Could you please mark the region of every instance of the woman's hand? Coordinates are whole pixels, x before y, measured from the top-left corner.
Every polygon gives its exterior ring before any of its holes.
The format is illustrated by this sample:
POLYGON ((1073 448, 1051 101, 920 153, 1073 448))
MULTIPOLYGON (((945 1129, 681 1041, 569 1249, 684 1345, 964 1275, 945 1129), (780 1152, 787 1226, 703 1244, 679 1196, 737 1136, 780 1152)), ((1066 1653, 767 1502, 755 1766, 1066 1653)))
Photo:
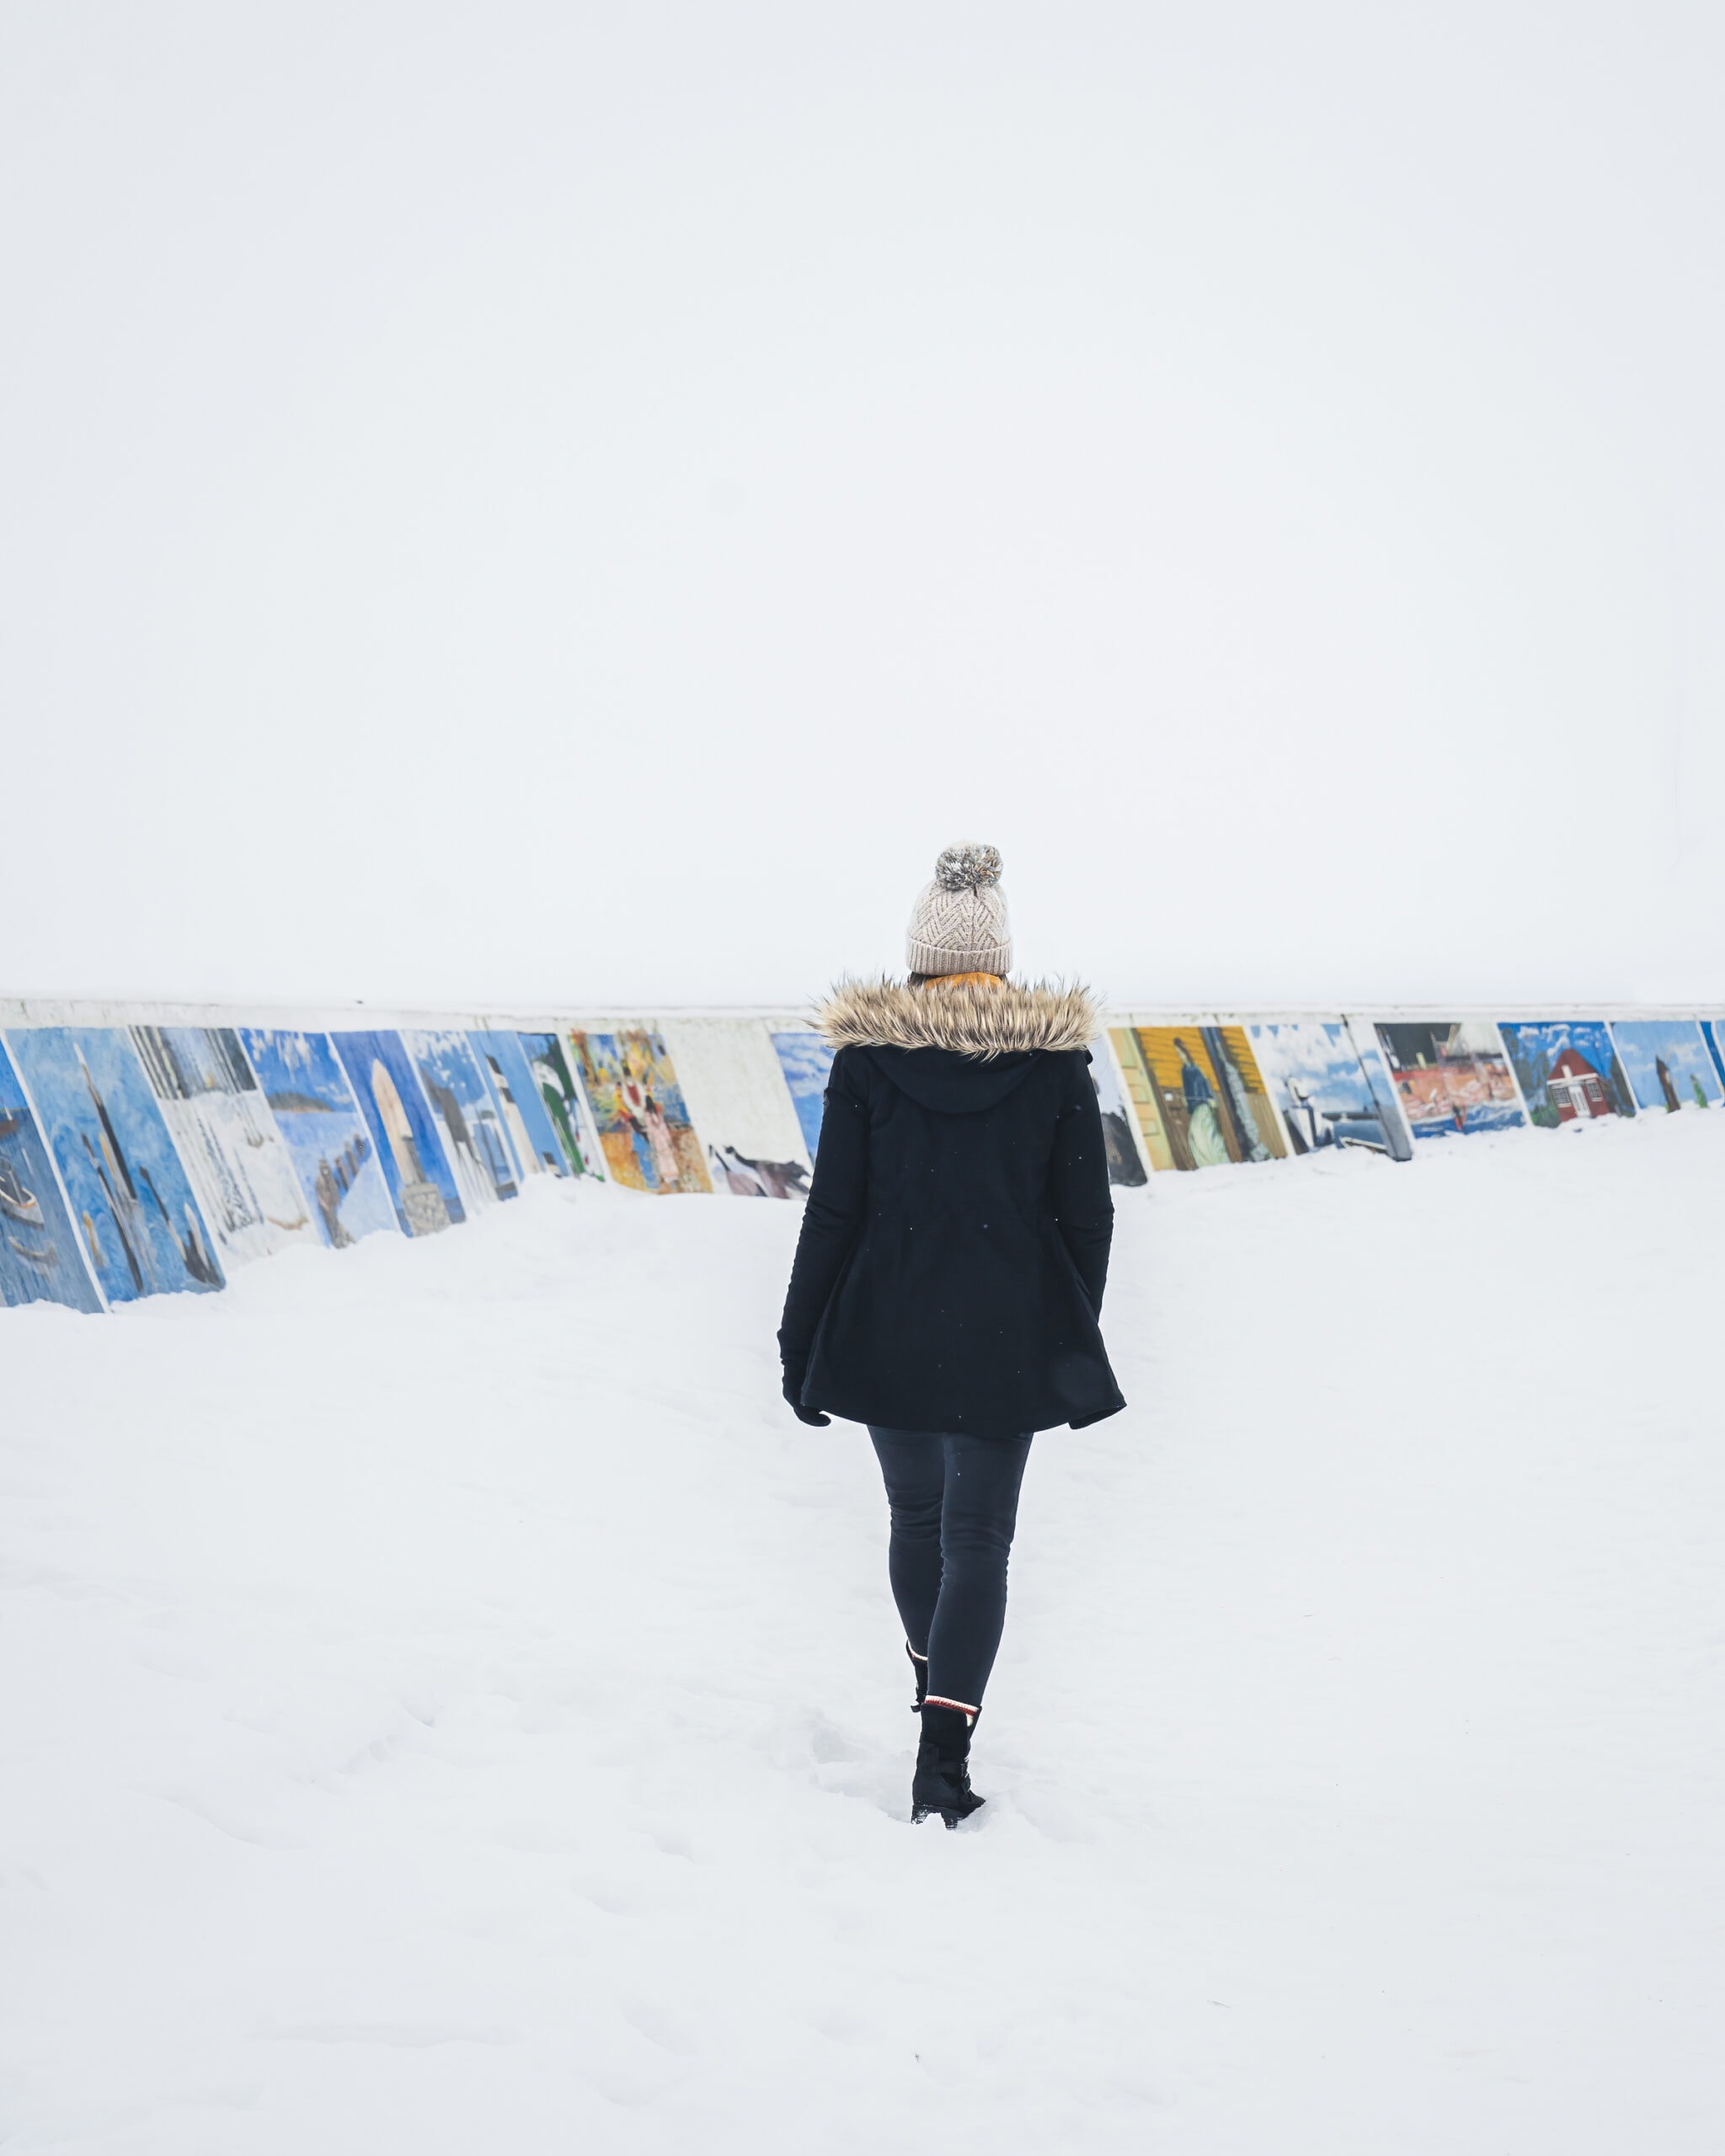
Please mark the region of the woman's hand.
POLYGON ((807 1406, 802 1401, 801 1396, 804 1371, 786 1365, 783 1370, 782 1388, 783 1396, 800 1422, 812 1427, 830 1427, 830 1418, 828 1415, 807 1406))

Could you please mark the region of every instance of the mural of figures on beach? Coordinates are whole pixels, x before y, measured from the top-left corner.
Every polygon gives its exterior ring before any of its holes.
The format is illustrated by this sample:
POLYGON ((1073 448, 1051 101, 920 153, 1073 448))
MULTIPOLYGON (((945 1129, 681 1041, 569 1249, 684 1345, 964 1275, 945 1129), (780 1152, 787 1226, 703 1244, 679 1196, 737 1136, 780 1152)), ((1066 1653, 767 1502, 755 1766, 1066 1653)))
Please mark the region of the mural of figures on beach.
POLYGON ((626 1187, 660 1194, 710 1193, 711 1183, 670 1055, 658 1032, 625 1029, 613 1033, 571 1031, 569 1038, 611 1177, 626 1187))
POLYGON ((569 1175, 603 1177, 602 1155, 585 1103, 557 1033, 547 1032, 522 1032, 516 1035, 569 1175))
POLYGON ((1630 1085, 1604 1022, 1570 1021, 1501 1022, 1499 1030, 1526 1107, 1530 1123, 1536 1128, 1553 1128, 1614 1116, 1633 1117, 1636 1108, 1630 1085))
POLYGON ((327 1036, 318 1033, 241 1027, 239 1038, 263 1091, 323 1241, 333 1249, 344 1249, 370 1233, 398 1230, 395 1209, 367 1125, 327 1036))
POLYGON ((1174 1027, 1113 1027, 1109 1033, 1152 1168, 1183 1170, 1284 1157, 1287 1150, 1275 1112, 1243 1027, 1194 1022, 1174 1027))
POLYGON ((86 1267, 84 1250, 60 1193, 45 1145, 17 1075, 3 1048, 0 1046, 0 1305, 12 1306, 50 1300, 88 1314, 100 1311, 102 1305, 86 1267))
POLYGON ((366 1120, 401 1229, 412 1237, 433 1234, 466 1219, 462 1198, 407 1049, 397 1033, 355 1030, 330 1036, 366 1120))
POLYGON ((834 1057, 834 1051, 817 1032, 805 1029, 774 1030, 772 1040, 798 1121, 806 1153, 812 1164, 816 1156, 822 1122, 825 1093, 834 1057))
POLYGON ((403 1030, 400 1037, 410 1053, 441 1129, 446 1155, 453 1168, 464 1206, 471 1212, 518 1195, 520 1173, 501 1109, 464 1033, 453 1031, 403 1030))
POLYGON ((1395 1103, 1394 1091, 1374 1043, 1362 1054, 1344 1020, 1255 1021, 1246 1028, 1296 1155, 1359 1148, 1403 1161, 1412 1157, 1412 1144, 1395 1103))
POLYGON ((568 1176, 571 1172, 563 1147, 552 1122, 519 1037, 514 1033, 473 1031, 466 1037, 497 1103, 516 1161, 526 1175, 568 1176))
POLYGON ((1703 1038, 1699 1022, 1693 1019, 1612 1021, 1609 1030, 1638 1106, 1646 1109, 1706 1108, 1719 1104, 1722 1096, 1721 1079, 1703 1038))
POLYGON ((806 1197, 809 1169, 799 1124, 766 1024, 760 1019, 690 1018, 665 1022, 662 1034, 692 1120, 705 1142, 705 1158, 714 1190, 724 1194, 782 1198, 806 1197))
POLYGON ((317 1234, 288 1152, 233 1028, 136 1026, 130 1028, 132 1042, 172 1134, 227 1268, 316 1241, 317 1234))
POLYGON ((13 1062, 30 1091, 96 1279, 109 1303, 129 1302, 160 1293, 211 1291, 224 1285, 219 1259, 167 1127, 126 1032, 110 1028, 51 1027, 14 1030, 7 1038, 13 1062))
POLYGON ((1434 1023, 1378 1023, 1375 1029, 1393 1079, 1403 1115, 1416 1140, 1463 1135, 1522 1127, 1525 1121, 1496 1025, 1484 1020, 1434 1023))
POLYGON ((1090 1043, 1091 1073, 1100 1108, 1110 1183, 1123 1187, 1141 1187, 1149 1179, 1135 1134, 1135 1118, 1115 1066, 1114 1054, 1105 1035, 1090 1043))

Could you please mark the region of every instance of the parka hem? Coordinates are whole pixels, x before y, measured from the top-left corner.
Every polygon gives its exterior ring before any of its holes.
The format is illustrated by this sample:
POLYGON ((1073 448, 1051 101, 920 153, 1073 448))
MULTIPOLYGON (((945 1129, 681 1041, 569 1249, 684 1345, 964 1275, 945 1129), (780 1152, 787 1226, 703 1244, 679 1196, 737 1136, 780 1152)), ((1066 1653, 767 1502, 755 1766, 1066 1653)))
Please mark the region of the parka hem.
POLYGON ((930 1421, 925 1414, 909 1415, 903 1410, 879 1403, 871 1408, 841 1403, 825 1392, 812 1397, 806 1384, 801 1396, 804 1406, 862 1425, 936 1434, 963 1434, 987 1437, 1011 1437, 1040 1433, 1067 1427, 1077 1431, 1099 1422, 1124 1410, 1128 1403, 1118 1395, 1112 1404, 1075 1415, 1052 1418, 981 1422, 969 1419, 954 1417, 930 1421))

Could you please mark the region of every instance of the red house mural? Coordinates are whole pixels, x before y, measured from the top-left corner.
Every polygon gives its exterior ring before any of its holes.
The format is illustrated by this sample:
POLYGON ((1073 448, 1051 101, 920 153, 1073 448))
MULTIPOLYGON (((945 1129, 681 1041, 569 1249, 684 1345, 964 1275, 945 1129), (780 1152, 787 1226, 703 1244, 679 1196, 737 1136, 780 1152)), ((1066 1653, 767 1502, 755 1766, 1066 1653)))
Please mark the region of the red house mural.
POLYGON ((1565 1050, 1552 1067, 1546 1080, 1546 1091, 1562 1121, 1605 1116, 1614 1112, 1605 1083, 1595 1066, 1573 1048, 1565 1050))

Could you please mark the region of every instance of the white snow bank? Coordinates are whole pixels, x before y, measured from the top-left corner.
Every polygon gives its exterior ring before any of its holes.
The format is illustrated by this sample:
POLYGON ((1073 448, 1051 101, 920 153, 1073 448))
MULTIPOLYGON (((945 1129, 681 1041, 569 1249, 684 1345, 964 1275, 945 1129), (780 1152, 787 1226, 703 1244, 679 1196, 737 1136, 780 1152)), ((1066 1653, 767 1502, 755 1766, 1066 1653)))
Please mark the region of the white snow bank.
POLYGON ((791 1206, 678 1203, 559 1186, 425 1246, 388 1239, 253 1269, 222 1298, 150 1302, 98 1325, 41 1306, 4 1315, 4 2121, 8 2148, 221 2156, 1104 2148, 1267 2156, 1716 2150, 1725 2133, 1719 1920, 1725 1473, 1717 1391, 1725 1116, 1685 1116, 1564 1136, 1475 1140, 1405 1171, 1359 1156, 1182 1178, 1124 1195, 1107 1326, 1132 1410, 1092 1431, 1039 1438, 1027 1481, 1009 1630, 976 1744, 985 1812, 960 1834, 908 1826, 909 1686, 884 1578, 884 1512, 862 1432, 804 1430, 779 1403, 772 1336, 798 1215, 791 1206))

